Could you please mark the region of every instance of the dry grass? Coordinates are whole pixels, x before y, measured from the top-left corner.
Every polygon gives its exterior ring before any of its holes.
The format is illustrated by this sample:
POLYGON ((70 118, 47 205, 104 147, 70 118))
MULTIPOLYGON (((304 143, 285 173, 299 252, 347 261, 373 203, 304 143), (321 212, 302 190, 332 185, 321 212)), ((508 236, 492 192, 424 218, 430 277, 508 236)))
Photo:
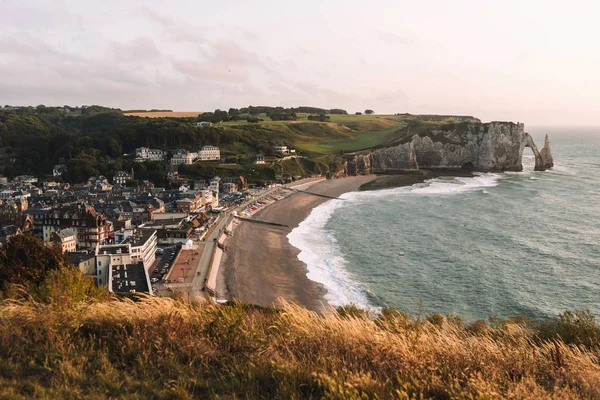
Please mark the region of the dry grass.
POLYGON ((202 112, 134 112, 132 113, 124 113, 125 116, 135 116, 139 117, 158 118, 170 117, 174 118, 193 117, 198 117, 199 114, 202 114, 202 112))
POLYGON ((331 312, 321 315, 287 303, 279 310, 257 308, 241 304, 222 306, 189 303, 163 298, 146 298, 139 302, 113 300, 67 308, 32 302, 5 302, 0 305, 0 397, 15 398, 243 398, 337 398, 348 399, 433 398, 438 399, 461 398, 554 398, 559 399, 600 398, 600 369, 597 352, 556 341, 538 342, 532 330, 517 324, 505 324, 495 329, 483 324, 466 327, 438 315, 428 322, 412 320, 396 312, 387 312, 375 321, 358 312, 331 312))

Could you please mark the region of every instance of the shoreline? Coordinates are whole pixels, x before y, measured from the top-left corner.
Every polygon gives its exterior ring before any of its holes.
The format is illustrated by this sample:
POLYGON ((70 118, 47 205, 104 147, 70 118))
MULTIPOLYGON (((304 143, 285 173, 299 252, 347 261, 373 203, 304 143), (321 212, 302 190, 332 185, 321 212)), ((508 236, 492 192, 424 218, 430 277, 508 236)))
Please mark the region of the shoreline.
MULTIPOLYGON (((276 306, 279 298, 298 304, 315 311, 320 311, 329 306, 325 298, 327 291, 323 284, 309 279, 307 265, 297 258, 301 250, 290 244, 287 235, 309 216, 313 209, 330 199, 303 193, 294 193, 276 202, 273 202, 252 216, 259 219, 289 226, 283 227, 240 221, 234 228, 232 237, 228 237, 225 242, 228 249, 221 260, 216 287, 220 299, 236 300, 261 306, 276 306)), ((428 171, 418 174, 356 176, 320 181, 309 186, 307 191, 326 196, 337 197, 347 192, 408 186, 441 176, 462 176, 460 172, 453 174, 436 171, 428 171)))

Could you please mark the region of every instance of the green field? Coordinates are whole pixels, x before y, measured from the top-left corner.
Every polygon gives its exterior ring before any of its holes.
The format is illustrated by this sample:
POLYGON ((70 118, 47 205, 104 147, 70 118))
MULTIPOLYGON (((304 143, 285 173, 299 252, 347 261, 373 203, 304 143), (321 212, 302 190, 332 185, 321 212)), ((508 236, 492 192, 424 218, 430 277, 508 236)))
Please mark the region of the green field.
POLYGON ((327 154, 335 154, 341 152, 352 152, 367 149, 381 145, 391 141, 397 137, 399 132, 406 125, 402 124, 398 124, 389 128, 381 130, 362 132, 358 132, 348 138, 337 140, 338 139, 315 142, 316 141, 309 142, 297 143, 298 148, 318 153, 327 154))

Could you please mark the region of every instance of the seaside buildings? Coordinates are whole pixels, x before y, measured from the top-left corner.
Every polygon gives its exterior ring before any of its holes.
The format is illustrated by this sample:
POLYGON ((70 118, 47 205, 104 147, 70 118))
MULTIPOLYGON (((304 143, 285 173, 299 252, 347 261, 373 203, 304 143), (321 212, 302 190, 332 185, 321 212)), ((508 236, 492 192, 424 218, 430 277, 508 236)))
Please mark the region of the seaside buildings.
POLYGON ((197 153, 188 152, 188 151, 182 149, 178 149, 173 155, 171 159, 171 164, 173 165, 192 164, 194 159, 197 158, 197 153))
POLYGON ((113 184, 118 184, 124 186, 126 185, 126 183, 134 178, 134 177, 133 167, 130 174, 125 171, 118 171, 114 174, 113 179, 113 184))
POLYGON ((157 162, 160 161, 164 161, 167 154, 167 152, 162 150, 156 149, 152 149, 145 147, 136 148, 136 155, 134 161, 138 162, 151 161, 157 162))
POLYGON ((75 205, 64 206, 54 209, 50 209, 35 218, 34 225, 41 227, 38 231, 41 235, 40 239, 46 242, 50 241, 52 233, 66 228, 70 228, 74 230, 77 237, 77 248, 93 248, 107 239, 112 229, 112 224, 107 220, 105 216, 99 213, 93 207, 82 204, 73 204, 75 205))
POLYGON ((140 230, 134 232, 119 244, 103 245, 98 245, 95 250, 97 279, 98 285, 106 285, 111 281, 109 273, 112 267, 129 265, 141 263, 146 271, 150 268, 155 259, 155 255, 157 242, 157 232, 153 230, 140 230))
POLYGON ((55 245, 60 249, 62 253, 75 252, 77 243, 77 232, 73 229, 67 228, 58 231, 52 232, 51 238, 51 242, 55 245))
POLYGON ((203 146, 199 153, 199 159, 203 161, 214 160, 219 160, 220 158, 220 150, 219 148, 215 146, 211 146, 207 145, 208 146, 203 146))

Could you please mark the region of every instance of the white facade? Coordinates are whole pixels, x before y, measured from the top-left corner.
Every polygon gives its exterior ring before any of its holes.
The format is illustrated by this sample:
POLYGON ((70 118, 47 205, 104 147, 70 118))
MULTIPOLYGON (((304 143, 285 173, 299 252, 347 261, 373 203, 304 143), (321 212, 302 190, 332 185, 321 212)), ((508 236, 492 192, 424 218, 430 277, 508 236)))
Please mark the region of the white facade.
POLYGON ((199 153, 199 156, 200 160, 219 160, 220 158, 220 150, 218 147, 212 146, 203 146, 199 153))
POLYGON ((151 231, 151 234, 141 237, 135 235, 128 237, 120 244, 116 245, 97 245, 95 250, 98 285, 106 285, 108 281, 108 276, 109 266, 118 265, 136 264, 141 260, 147 270, 154 264, 157 241, 157 236, 156 231, 151 231))
POLYGON ((222 179, 218 176, 210 180, 210 189, 214 192, 219 192, 219 188, 221 180, 222 179))
POLYGON ((131 174, 128 173, 124 171, 117 171, 113 177, 113 184, 119 184, 124 186, 128 180, 131 180, 132 178, 131 174))
POLYGON ((172 165, 191 164, 192 164, 194 159, 197 158, 197 153, 194 153, 188 152, 184 150, 177 150, 173 155, 171 162, 172 165))
POLYGON ((201 122, 196 122, 192 123, 192 126, 197 127, 209 127, 213 124, 211 122, 203 121, 201 122))
POLYGON ((135 161, 141 162, 144 161, 162 161, 165 159, 167 152, 162 150, 156 149, 152 149, 144 147, 136 148, 136 156, 135 161))
POLYGON ((290 151, 289 150, 287 146, 275 146, 274 149, 275 152, 282 154, 289 154, 290 151))

